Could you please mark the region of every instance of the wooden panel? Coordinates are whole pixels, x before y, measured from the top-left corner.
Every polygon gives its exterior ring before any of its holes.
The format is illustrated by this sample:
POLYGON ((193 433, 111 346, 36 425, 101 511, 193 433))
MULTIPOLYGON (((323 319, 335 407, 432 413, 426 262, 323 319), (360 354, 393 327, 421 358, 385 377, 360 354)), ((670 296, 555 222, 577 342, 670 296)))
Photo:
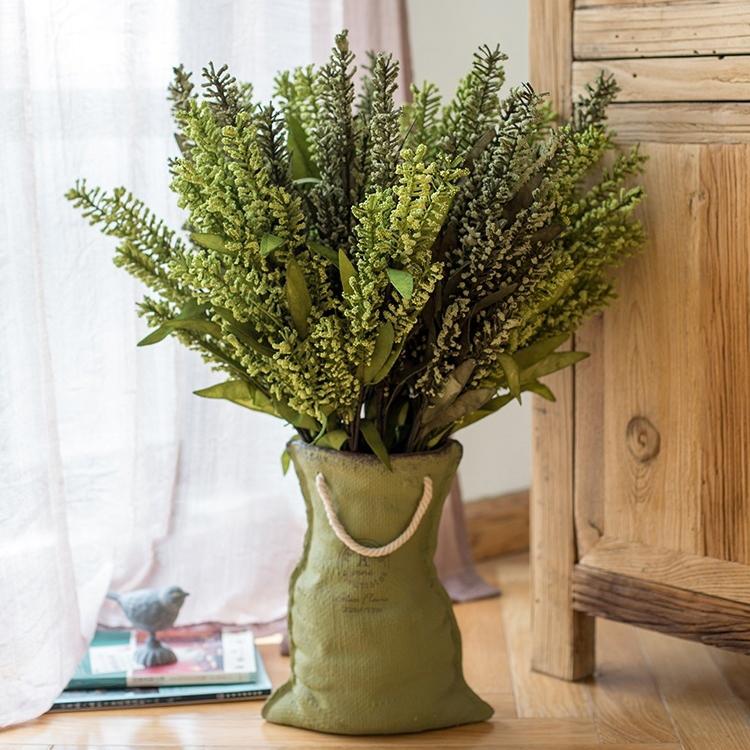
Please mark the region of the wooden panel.
POLYGON ((697 591, 713 596, 750 604, 750 567, 719 559, 688 554, 605 537, 582 558, 581 563, 586 566, 643 580, 652 581, 674 587, 697 591))
POLYGON ((706 555, 750 564, 750 254, 750 146, 714 146, 701 148, 700 157, 700 211, 702 246, 700 275, 706 290, 702 297, 703 349, 701 361, 705 375, 702 385, 703 423, 699 432, 703 470, 702 482, 703 514, 702 523, 706 555))
POLYGON ((574 58, 582 59, 747 53, 750 49, 750 4, 745 0, 723 0, 719 2, 686 2, 680 2, 577 7, 574 16, 574 58))
POLYGON ((700 430, 705 427, 700 416, 705 397, 696 381, 706 353, 700 338, 700 301, 702 289, 700 255, 704 249, 698 220, 701 198, 698 176, 699 146, 648 145, 644 150, 650 156, 643 182, 648 196, 642 214, 648 239, 644 252, 628 264, 617 280, 619 299, 604 315, 605 399, 605 533, 616 538, 702 555, 700 479, 700 443, 709 437, 700 430))
POLYGON ((527 550, 529 545, 529 491, 523 491, 465 503, 464 508, 468 538, 474 560, 484 560, 515 552, 527 550))
POLYGON ((747 750, 750 746, 750 726, 747 710, 740 699, 732 691, 711 658, 709 651, 697 644, 686 643, 642 630, 638 635, 642 649, 664 699, 668 706, 684 750, 747 750))
POLYGON ((604 571, 578 564, 574 574, 574 606, 587 614, 627 623, 715 646, 750 654, 750 605, 604 571))
POLYGON ((750 101, 750 56, 731 56, 726 58, 705 57, 674 59, 660 59, 616 60, 573 63, 573 91, 574 97, 580 93, 587 82, 593 81, 602 69, 614 74, 621 88, 617 102, 702 101, 750 101))
POLYGON ((657 103, 652 104, 613 104, 608 111, 608 120, 617 133, 617 140, 621 143, 651 142, 672 143, 750 143, 750 103, 719 104, 715 103, 657 103))
POLYGON ((572 30, 572 0, 529 0, 529 20, 530 79, 537 92, 549 92, 552 105, 556 111, 566 117, 570 115, 571 98, 572 30))
POLYGON ((575 410, 574 507, 577 549, 578 557, 584 556, 598 541, 604 529, 604 444, 602 437, 604 426, 604 348, 603 341, 604 327, 602 315, 598 315, 583 326, 576 334, 576 348, 581 351, 588 352, 590 356, 575 367, 575 410))
MULTIPOLYGON (((547 382, 558 398, 554 405, 534 397, 533 425, 534 457, 532 474, 531 521, 532 529, 531 550, 533 574, 532 665, 534 669, 566 679, 576 679, 589 675, 593 668, 594 623, 572 609, 572 568, 576 558, 573 492, 573 372, 563 371, 550 377, 547 382)), ((572 0, 530 0, 530 71, 532 83, 538 91, 550 91, 552 107, 564 115, 570 112, 570 75, 572 55, 572 0)))

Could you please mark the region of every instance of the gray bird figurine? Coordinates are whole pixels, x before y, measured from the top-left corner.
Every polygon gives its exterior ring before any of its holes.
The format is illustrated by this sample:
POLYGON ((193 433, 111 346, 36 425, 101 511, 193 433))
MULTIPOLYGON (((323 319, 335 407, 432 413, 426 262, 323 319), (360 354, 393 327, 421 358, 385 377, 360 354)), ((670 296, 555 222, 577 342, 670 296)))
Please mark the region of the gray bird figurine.
POLYGON ((135 656, 136 661, 146 667, 171 664, 177 661, 175 653, 156 638, 157 632, 172 627, 188 594, 177 586, 159 588, 141 589, 122 594, 111 592, 106 597, 118 603, 129 620, 136 629, 148 632, 149 637, 145 645, 137 649, 135 656))

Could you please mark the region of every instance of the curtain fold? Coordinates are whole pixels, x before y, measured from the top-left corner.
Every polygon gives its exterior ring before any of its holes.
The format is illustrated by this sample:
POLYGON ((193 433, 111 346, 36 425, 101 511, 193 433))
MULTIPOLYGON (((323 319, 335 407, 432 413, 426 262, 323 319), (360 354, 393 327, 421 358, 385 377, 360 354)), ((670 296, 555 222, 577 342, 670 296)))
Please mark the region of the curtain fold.
POLYGON ((283 478, 278 455, 291 433, 276 420, 223 403, 195 398, 191 392, 218 380, 197 356, 169 340, 143 350, 134 346, 147 330, 133 310, 143 288, 111 264, 113 244, 81 220, 62 195, 79 175, 107 188, 125 184, 175 228, 183 222, 169 188, 168 159, 174 152, 165 89, 176 61, 197 72, 208 61, 227 62, 238 79, 253 80, 258 98, 269 99, 276 70, 323 60, 345 20, 368 23, 351 31, 356 47, 389 48, 408 60, 402 2, 323 0, 107 0, 10 0, 0 5, 0 213, 0 292, 4 310, 0 326, 0 726, 27 720, 45 711, 69 679, 98 622, 122 625, 122 614, 102 599, 107 591, 177 583, 192 593, 182 610, 180 623, 212 620, 259 624, 277 621, 285 614, 288 576, 303 546, 304 510, 293 473, 283 478))

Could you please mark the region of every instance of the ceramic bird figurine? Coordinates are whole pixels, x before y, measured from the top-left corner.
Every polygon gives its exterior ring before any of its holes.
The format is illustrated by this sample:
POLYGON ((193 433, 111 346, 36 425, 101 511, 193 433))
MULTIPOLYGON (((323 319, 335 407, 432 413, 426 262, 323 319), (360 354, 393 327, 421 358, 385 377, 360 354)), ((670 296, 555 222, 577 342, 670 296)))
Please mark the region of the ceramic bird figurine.
POLYGON ((157 639, 156 632, 172 627, 188 594, 176 585, 170 587, 141 589, 121 594, 113 592, 107 593, 107 598, 117 602, 131 623, 136 629, 148 632, 149 637, 145 645, 136 650, 135 660, 146 667, 176 663, 177 657, 173 651, 157 639))

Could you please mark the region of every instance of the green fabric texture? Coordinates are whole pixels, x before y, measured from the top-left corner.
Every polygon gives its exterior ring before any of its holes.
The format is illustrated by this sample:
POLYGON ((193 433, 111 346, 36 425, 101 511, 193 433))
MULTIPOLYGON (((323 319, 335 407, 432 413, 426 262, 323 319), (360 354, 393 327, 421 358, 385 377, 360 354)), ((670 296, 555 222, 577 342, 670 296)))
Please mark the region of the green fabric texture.
POLYGON ((467 686, 462 673, 460 636, 449 597, 438 580, 433 561, 442 507, 461 457, 461 446, 454 441, 435 452, 391 456, 392 472, 373 456, 322 449, 293 440, 288 447, 305 497, 308 525, 303 555, 290 581, 289 624, 292 677, 274 693, 264 707, 263 716, 271 722, 339 734, 387 734, 419 731, 488 720, 494 711, 467 686), (398 537, 409 523, 422 495, 425 475, 433 481, 433 499, 414 536, 400 548, 383 558, 365 558, 349 550, 333 533, 314 482, 319 471, 325 477, 336 513, 350 535, 362 545, 383 546, 398 537))

